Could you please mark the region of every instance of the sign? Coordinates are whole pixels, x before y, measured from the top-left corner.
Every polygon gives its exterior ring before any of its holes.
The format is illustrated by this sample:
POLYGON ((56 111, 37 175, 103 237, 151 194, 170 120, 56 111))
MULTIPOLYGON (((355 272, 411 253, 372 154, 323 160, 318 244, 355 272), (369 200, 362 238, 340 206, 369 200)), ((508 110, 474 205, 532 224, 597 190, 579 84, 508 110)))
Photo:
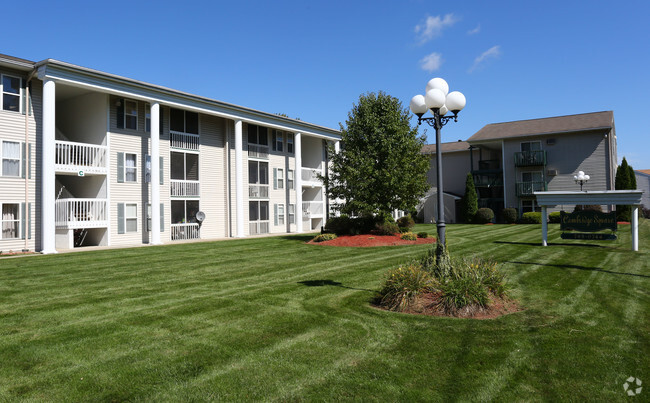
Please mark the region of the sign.
POLYGON ((575 211, 572 213, 567 213, 561 210, 560 221, 560 229, 563 231, 595 232, 607 229, 614 231, 618 230, 617 229, 616 212, 604 213, 596 211, 584 210, 580 211, 575 211))
POLYGON ((617 238, 616 234, 594 233, 562 233, 561 236, 562 239, 570 239, 591 240, 616 240, 617 238))
POLYGON ((79 170, 81 171, 78 171, 78 176, 82 177, 86 175, 85 174, 83 170, 79 170))

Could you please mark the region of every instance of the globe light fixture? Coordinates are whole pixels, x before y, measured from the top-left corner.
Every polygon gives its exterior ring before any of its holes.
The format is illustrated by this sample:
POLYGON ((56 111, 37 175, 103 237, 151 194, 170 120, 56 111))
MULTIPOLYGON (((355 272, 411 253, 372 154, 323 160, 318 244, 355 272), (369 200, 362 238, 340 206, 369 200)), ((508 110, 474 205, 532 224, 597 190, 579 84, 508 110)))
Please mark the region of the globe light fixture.
POLYGON ((576 184, 580 184, 580 191, 584 190, 583 189, 583 185, 590 179, 590 176, 585 174, 583 171, 579 171, 577 175, 574 175, 574 180, 576 184))
POLYGON ((437 175, 437 194, 438 198, 437 219, 436 218, 438 238, 436 242, 441 242, 444 246, 445 242, 445 233, 444 204, 443 192, 441 144, 441 131, 442 127, 452 120, 456 123, 458 114, 466 105, 466 98, 462 93, 457 91, 449 92, 449 85, 443 78, 433 78, 426 84, 425 95, 417 95, 412 98, 410 104, 410 109, 418 118, 418 125, 425 122, 434 128, 436 132, 436 153, 437 175), (429 110, 433 116, 431 117, 423 117, 429 110), (445 116, 450 111, 453 115, 445 116))

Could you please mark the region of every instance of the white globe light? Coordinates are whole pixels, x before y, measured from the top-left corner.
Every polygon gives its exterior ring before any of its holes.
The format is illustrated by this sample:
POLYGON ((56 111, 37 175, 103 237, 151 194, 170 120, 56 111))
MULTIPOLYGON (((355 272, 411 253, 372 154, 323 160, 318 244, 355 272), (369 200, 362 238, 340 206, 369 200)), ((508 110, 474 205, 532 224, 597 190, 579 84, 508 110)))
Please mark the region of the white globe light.
POLYGON ((426 92, 425 99, 426 107, 432 110, 436 110, 442 107, 445 103, 446 98, 444 92, 439 89, 435 88, 430 90, 426 92))
POLYGON ((466 98, 461 92, 455 91, 447 95, 445 104, 451 112, 456 113, 460 111, 465 107, 466 103, 466 98))
POLYGON ((439 89, 443 92, 445 96, 449 93, 449 86, 447 82, 443 79, 441 78, 432 78, 427 84, 426 89, 426 93, 430 90, 435 88, 439 89))
POLYGON ((584 171, 579 171, 578 174, 579 177, 583 177, 584 175, 584 171))
POLYGON ((448 107, 447 109, 446 105, 443 105, 439 110, 439 112, 438 112, 440 116, 444 116, 448 111, 448 107))
POLYGON ((585 177, 585 181, 586 179, 587 181, 591 178, 590 177, 589 175, 585 175, 584 179, 585 177))
POLYGON ((428 109, 425 102, 425 97, 422 95, 416 95, 411 99, 410 104, 410 109, 413 113, 419 117, 420 117, 426 113, 428 109))
POLYGON ((578 180, 578 176, 576 175, 574 175, 574 180, 578 181, 576 180, 578 180))

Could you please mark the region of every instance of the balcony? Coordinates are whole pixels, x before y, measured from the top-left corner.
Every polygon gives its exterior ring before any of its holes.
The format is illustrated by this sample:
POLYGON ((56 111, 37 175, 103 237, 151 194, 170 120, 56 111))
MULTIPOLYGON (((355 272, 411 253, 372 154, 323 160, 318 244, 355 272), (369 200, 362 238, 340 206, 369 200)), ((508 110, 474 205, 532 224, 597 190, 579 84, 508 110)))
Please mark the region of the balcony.
POLYGON ((72 229, 108 227, 107 208, 107 199, 92 199, 70 198, 68 199, 57 199, 55 205, 55 224, 57 228, 72 229))
POLYGON ((318 187, 322 186, 322 182, 318 177, 318 175, 324 175, 324 171, 322 167, 317 168, 301 168, 301 177, 303 186, 314 187, 318 187))
POLYGON ((515 157, 515 166, 519 167, 542 166, 546 166, 546 151, 542 150, 537 150, 535 151, 531 151, 515 152, 514 159, 515 157))
POLYGON ((252 199, 268 199, 269 197, 269 186, 267 185, 251 185, 253 184, 249 185, 249 198, 252 199))
POLYGON ((302 203, 303 218, 318 218, 323 217, 324 211, 324 203, 321 201, 308 201, 302 203))
POLYGON ((187 150, 195 151, 199 151, 200 141, 200 136, 196 134, 192 134, 179 132, 170 131, 170 146, 171 148, 187 150))
POLYGON ((248 147, 248 157, 252 158, 263 159, 268 159, 269 157, 269 147, 267 146, 258 145, 254 144, 249 144, 248 147))
POLYGON ((544 182, 516 182, 516 194, 518 197, 525 196, 533 196, 533 192, 540 191, 547 191, 547 184, 544 182))
POLYGON ((183 180, 170 180, 170 195, 173 197, 200 197, 200 185, 199 181, 183 180))
POLYGON ((178 240, 183 240, 200 239, 200 228, 198 223, 182 223, 180 224, 171 224, 171 238, 173 241, 178 240))
POLYGON ((83 176, 87 174, 96 175, 105 175, 108 173, 107 164, 107 146, 57 140, 55 142, 55 169, 56 173, 73 174, 83 176))

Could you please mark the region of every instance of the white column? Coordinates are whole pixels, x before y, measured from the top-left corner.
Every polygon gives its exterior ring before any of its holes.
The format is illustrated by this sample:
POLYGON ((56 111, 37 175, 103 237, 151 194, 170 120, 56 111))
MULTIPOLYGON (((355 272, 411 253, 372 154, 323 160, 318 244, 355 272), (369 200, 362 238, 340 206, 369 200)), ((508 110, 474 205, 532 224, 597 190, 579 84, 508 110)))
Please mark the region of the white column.
POLYGON ((55 104, 56 100, 55 83, 52 79, 46 78, 43 81, 42 110, 42 119, 43 123, 42 128, 42 154, 41 181, 42 188, 41 227, 41 252, 45 254, 53 253, 57 253, 56 248, 55 206, 56 202, 55 175, 55 104))
POLYGON ((295 166, 296 200, 296 232, 301 233, 303 232, 303 220, 302 197, 302 173, 301 138, 301 133, 296 133, 294 138, 295 156, 295 166))
POLYGON ((241 120, 237 120, 235 123, 235 184, 236 222, 236 237, 245 237, 244 228, 244 201, 243 178, 243 143, 242 136, 243 124, 241 120))
POLYGON ((160 225, 160 137, 160 117, 160 104, 156 102, 151 104, 151 171, 150 175, 151 193, 151 236, 150 243, 154 245, 162 244, 161 240, 160 225))
POLYGON ((542 246, 547 246, 548 222, 547 224, 547 221, 548 217, 547 216, 547 206, 542 206, 541 218, 542 224, 542 246))
POLYGON ((633 206, 631 221, 632 239, 632 250, 634 251, 638 251, 638 224, 639 226, 638 219, 638 206, 633 206))

